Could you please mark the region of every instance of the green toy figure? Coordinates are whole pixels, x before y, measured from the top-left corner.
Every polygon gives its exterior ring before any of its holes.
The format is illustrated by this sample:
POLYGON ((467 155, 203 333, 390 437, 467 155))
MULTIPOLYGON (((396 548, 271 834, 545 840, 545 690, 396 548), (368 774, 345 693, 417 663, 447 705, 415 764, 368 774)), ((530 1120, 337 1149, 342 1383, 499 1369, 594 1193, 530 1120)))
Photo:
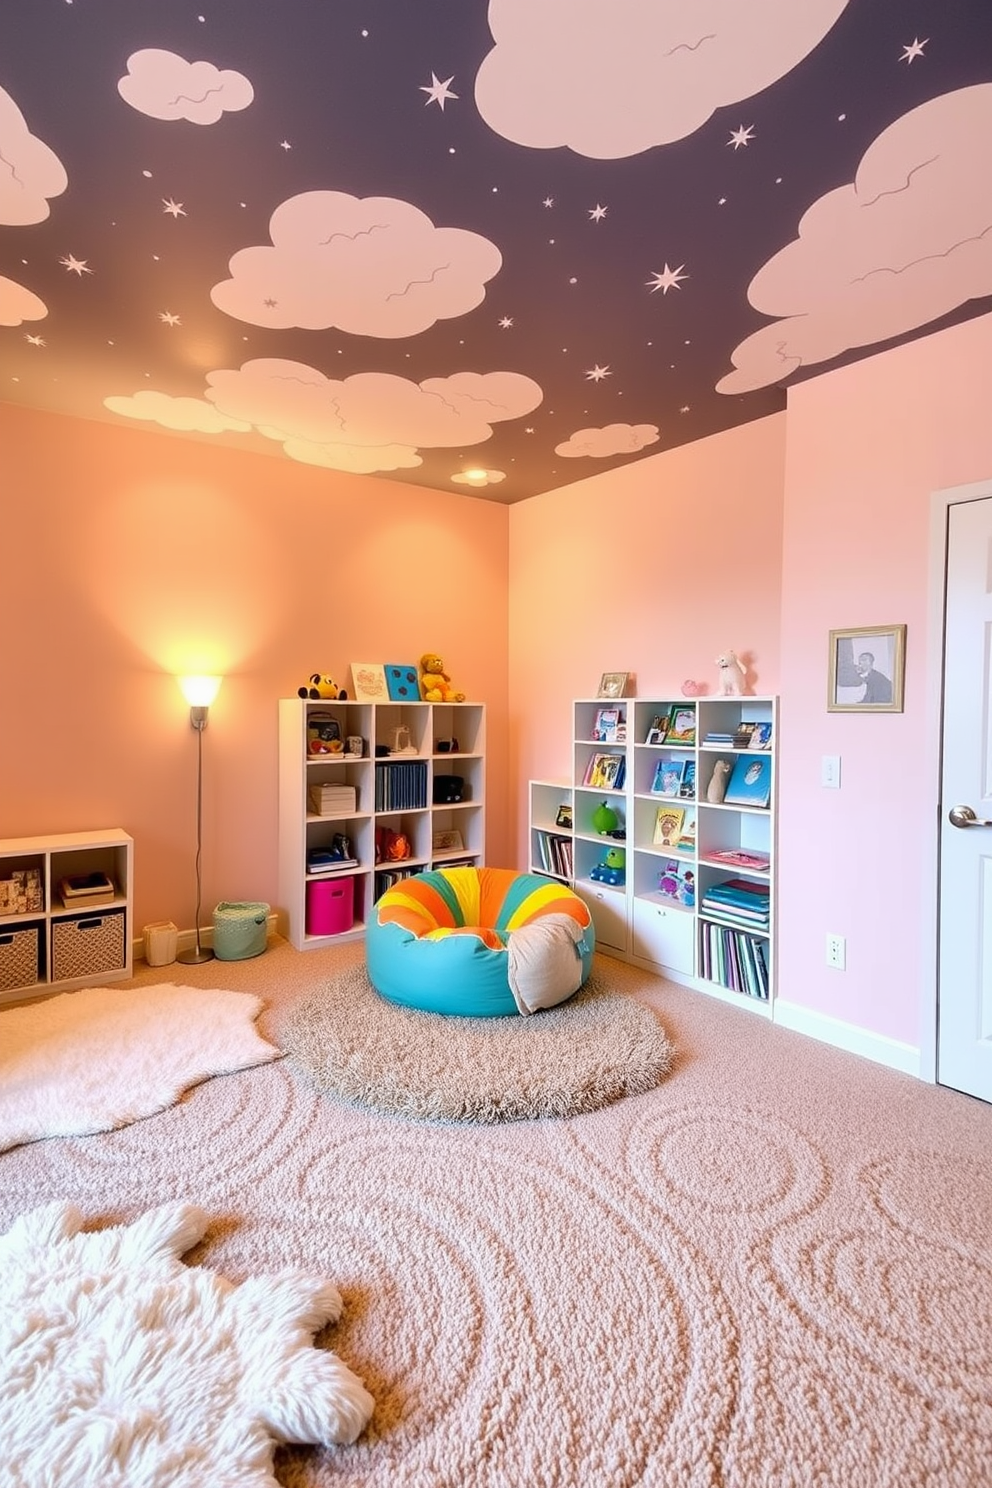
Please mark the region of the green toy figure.
POLYGON ((589 876, 591 880, 602 882, 615 887, 623 886, 625 881, 625 849, 611 846, 605 853, 599 864, 592 869, 589 876))

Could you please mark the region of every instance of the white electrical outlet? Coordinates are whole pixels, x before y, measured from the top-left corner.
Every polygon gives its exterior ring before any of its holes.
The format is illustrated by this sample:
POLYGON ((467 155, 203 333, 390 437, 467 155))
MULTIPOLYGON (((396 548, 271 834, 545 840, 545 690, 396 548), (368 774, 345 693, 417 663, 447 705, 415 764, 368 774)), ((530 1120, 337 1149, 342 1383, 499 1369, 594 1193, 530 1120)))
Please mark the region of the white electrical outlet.
POLYGON ((839 935, 828 934, 826 938, 826 964, 834 969, 845 970, 846 964, 846 938, 839 935))

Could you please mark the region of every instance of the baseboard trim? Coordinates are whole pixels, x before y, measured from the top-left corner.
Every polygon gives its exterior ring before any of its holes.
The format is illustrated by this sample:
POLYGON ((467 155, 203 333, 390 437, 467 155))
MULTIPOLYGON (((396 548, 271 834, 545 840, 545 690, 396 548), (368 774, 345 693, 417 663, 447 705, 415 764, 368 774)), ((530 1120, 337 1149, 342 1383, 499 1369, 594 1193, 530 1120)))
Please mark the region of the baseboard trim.
MULTIPOLYGON (((177 938, 177 952, 194 948, 196 944, 196 933, 194 929, 180 931, 177 938)), ((200 928, 200 945, 208 947, 213 946, 213 923, 200 928)), ((133 940, 133 962, 144 961, 144 940, 142 935, 133 940)), ((278 913, 274 911, 267 916, 267 938, 277 933, 278 913)))
POLYGON ((920 1049, 863 1029, 822 1013, 816 1012, 779 998, 774 1001, 774 1022, 778 1025, 871 1060, 894 1070, 922 1079, 920 1049))

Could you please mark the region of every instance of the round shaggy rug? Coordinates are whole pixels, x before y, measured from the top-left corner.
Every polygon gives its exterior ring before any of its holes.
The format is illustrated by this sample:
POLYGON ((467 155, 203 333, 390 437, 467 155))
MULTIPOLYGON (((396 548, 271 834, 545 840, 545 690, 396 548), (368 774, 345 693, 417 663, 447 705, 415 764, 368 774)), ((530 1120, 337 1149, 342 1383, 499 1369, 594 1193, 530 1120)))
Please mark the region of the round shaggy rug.
POLYGON ((281 1040, 289 1060, 322 1091, 386 1114, 431 1121, 491 1123, 577 1115, 655 1087, 671 1069, 674 1051, 655 1013, 629 996, 609 989, 595 973, 568 1003, 527 1017, 478 1018, 449 1017, 398 1006, 381 997, 370 984, 365 967, 356 965, 292 1012, 281 1040))

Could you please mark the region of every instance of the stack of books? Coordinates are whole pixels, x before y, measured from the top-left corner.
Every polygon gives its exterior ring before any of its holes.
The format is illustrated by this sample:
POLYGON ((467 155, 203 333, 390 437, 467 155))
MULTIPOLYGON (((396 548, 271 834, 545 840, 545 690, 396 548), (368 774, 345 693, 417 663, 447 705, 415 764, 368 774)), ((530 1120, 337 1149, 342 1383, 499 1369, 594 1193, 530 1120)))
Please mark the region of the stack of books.
POLYGON ((355 786, 319 782, 311 784, 309 788, 309 799, 312 812, 321 816, 340 816, 355 812, 357 796, 355 786))
POLYGON ((770 865, 770 854, 756 849, 714 849, 707 854, 708 858, 739 868, 746 868, 758 872, 768 872, 770 865))
POLYGON ((734 735, 730 732, 726 732, 711 730, 706 733, 703 741, 705 745, 724 746, 731 746, 733 743, 734 735))
POLYGON ((712 885, 706 890, 701 902, 703 911, 706 916, 721 923, 744 927, 759 931, 768 929, 770 921, 770 891, 767 884, 738 878, 733 878, 712 885))

